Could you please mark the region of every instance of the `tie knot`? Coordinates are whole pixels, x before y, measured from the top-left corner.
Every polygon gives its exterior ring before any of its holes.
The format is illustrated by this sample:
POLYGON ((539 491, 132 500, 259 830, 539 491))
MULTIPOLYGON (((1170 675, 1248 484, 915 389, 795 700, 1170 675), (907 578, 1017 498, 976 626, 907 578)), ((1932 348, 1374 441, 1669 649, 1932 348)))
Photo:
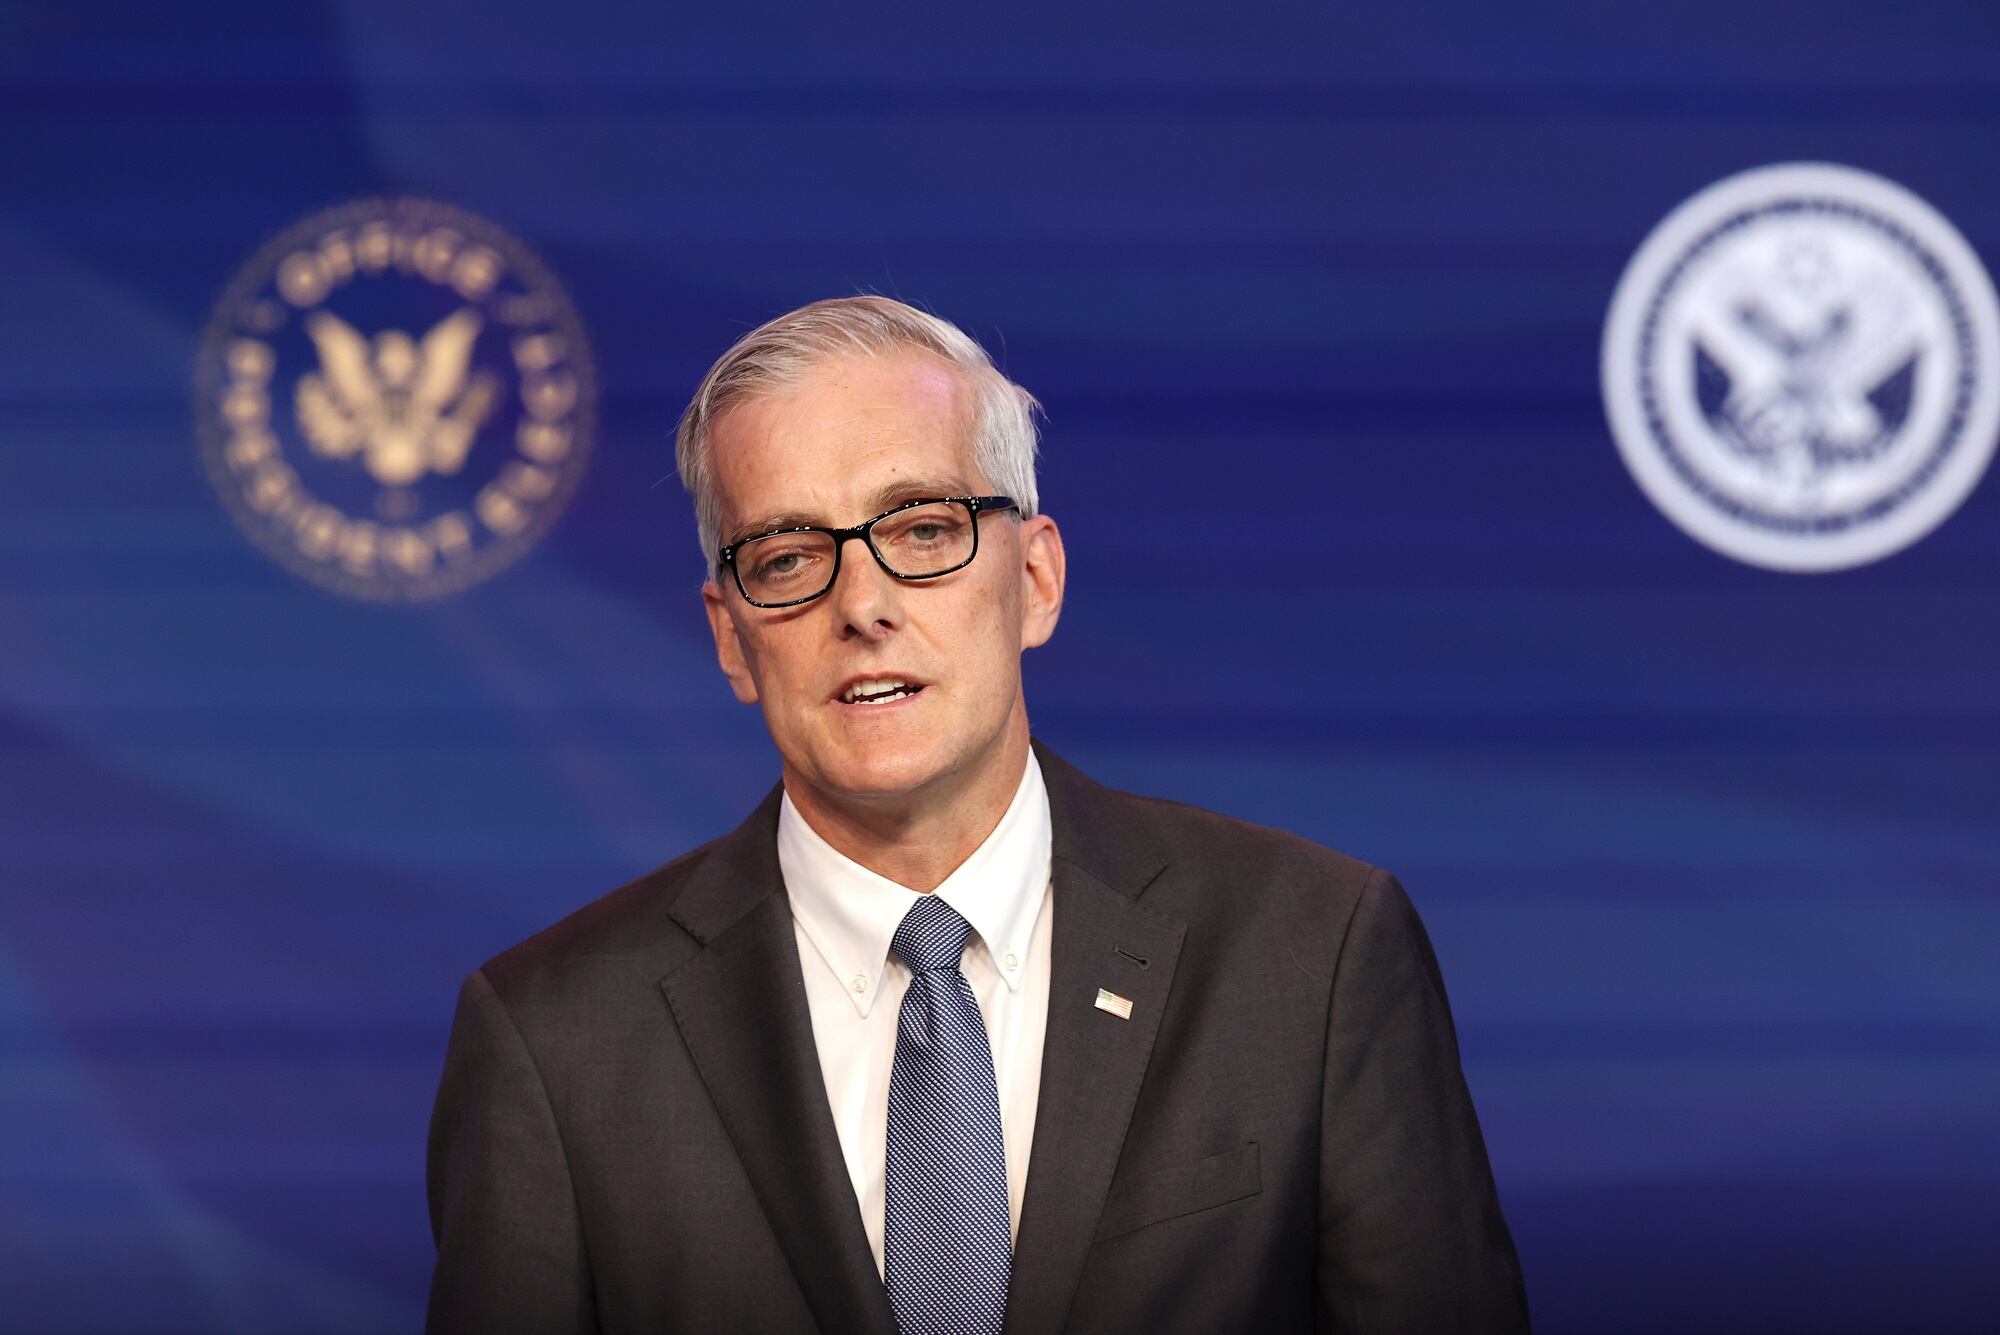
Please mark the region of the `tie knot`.
POLYGON ((890 946, 891 953, 915 974, 959 967, 966 938, 970 932, 970 924, 947 904, 932 895, 926 895, 909 910, 896 931, 890 946))

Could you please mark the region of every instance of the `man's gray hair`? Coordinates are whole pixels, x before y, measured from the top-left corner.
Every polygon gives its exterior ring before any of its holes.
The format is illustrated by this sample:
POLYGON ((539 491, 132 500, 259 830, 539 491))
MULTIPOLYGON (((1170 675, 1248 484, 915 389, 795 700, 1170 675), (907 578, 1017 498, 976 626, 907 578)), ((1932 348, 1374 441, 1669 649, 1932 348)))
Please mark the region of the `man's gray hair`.
POLYGON ((903 348, 918 348, 943 358, 964 374, 974 390, 973 462, 990 487, 1017 500, 1022 518, 1037 513, 1035 398, 999 371, 979 344, 951 323, 888 297, 862 295, 818 301, 777 317, 742 337, 711 367, 679 421, 676 448, 679 476, 694 502, 706 572, 713 575, 720 545, 721 507, 716 493, 711 440, 714 423, 730 408, 746 400, 793 387, 820 363, 844 355, 880 356, 903 348))

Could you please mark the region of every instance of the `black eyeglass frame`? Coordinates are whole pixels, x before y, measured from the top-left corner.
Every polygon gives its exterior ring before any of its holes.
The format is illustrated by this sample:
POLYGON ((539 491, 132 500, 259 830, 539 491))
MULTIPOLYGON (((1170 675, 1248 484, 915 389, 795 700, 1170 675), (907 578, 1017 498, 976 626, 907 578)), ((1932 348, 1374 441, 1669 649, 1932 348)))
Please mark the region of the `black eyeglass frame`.
POLYGON ((1020 510, 1016 499, 999 495, 987 496, 926 497, 911 500, 855 526, 844 528, 814 525, 803 525, 757 534, 719 548, 717 572, 727 569, 741 596, 751 606, 770 609, 797 606, 823 597, 838 580, 845 543, 852 538, 860 538, 879 566, 892 577, 909 582, 938 578, 964 568, 975 559, 979 548, 980 514, 1020 510), (905 575, 893 569, 873 544, 872 529, 879 522, 913 508, 941 503, 961 504, 969 509, 973 538, 972 549, 964 560, 943 570, 917 575, 905 575), (748 594, 735 560, 737 552, 747 545, 778 535, 807 532, 825 533, 834 541, 833 564, 825 586, 809 596, 775 603, 760 602, 748 594))

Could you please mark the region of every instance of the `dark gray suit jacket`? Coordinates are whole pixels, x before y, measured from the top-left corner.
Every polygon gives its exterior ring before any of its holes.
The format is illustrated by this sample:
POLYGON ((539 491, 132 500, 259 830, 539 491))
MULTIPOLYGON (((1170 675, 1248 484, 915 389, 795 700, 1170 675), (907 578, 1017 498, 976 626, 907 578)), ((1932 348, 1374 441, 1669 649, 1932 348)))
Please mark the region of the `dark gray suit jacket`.
MULTIPOLYGON (((1007 1332, 1520 1332, 1528 1327, 1523 1284, 1460 1065, 1444 988, 1426 932, 1395 878, 1302 838, 1095 783, 1036 742, 1053 822, 1052 976, 1036 1129, 1007 1310, 1007 1332), (1100 986, 1133 1001, 1128 1021, 1093 1006, 1100 986)), ((824 1090, 775 842, 778 787, 738 829, 605 897, 489 962, 462 986, 430 1132, 429 1205, 438 1248, 428 1319, 431 1332, 894 1332, 824 1090)))

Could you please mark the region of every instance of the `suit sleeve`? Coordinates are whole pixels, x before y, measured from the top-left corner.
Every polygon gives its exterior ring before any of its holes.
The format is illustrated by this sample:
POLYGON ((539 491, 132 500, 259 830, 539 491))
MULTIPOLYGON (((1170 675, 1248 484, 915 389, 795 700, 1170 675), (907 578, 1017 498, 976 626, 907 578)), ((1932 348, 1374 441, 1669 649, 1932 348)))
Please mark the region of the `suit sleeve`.
POLYGON ((429 1335, 463 1332, 596 1332, 597 1324, 578 1211, 558 1126, 540 1073, 510 1014, 482 971, 473 972, 461 989, 430 1125, 427 1164, 429 1210, 437 1251, 426 1324, 429 1335))
POLYGON ((1441 971, 1422 923, 1396 877, 1378 868, 1370 874, 1351 918, 1334 976, 1323 1089, 1316 1303, 1318 1329, 1343 1335, 1388 1335, 1392 1332, 1524 1332, 1529 1328, 1525 1289, 1512 1238, 1502 1215, 1477 1119, 1464 1079, 1441 971))

